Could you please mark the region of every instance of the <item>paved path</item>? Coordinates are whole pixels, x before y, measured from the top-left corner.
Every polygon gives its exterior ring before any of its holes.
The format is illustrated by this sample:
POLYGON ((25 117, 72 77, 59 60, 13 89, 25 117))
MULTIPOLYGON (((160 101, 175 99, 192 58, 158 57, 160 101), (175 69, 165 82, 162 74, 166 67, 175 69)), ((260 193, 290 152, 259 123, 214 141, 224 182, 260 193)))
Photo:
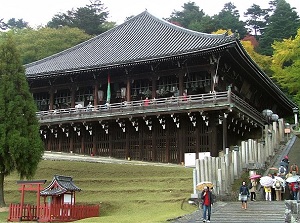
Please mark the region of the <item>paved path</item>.
MULTIPOLYGON (((255 202, 249 201, 247 210, 241 209, 241 202, 219 202, 213 206, 211 219, 211 223, 261 223, 259 222, 268 223, 284 223, 285 221, 284 217, 285 209, 284 201, 257 201, 255 202)), ((202 210, 193 213, 185 216, 170 222, 175 223, 197 223, 202 222, 202 210)))

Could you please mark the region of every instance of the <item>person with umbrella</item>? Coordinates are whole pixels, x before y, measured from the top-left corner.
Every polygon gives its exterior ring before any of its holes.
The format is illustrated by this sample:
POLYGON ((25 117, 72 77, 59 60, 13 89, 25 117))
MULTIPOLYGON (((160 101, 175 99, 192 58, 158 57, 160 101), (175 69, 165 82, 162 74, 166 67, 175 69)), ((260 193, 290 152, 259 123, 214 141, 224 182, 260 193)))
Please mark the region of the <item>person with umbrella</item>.
POLYGON ((250 199, 252 201, 256 201, 256 191, 257 183, 255 179, 251 179, 251 181, 249 185, 250 199))
POLYGON ((242 205, 242 209, 247 209, 247 204, 248 196, 250 196, 249 190, 247 186, 246 187, 246 183, 247 182, 243 181, 241 186, 240 188, 240 192, 242 205))
POLYGON ((207 186, 205 186, 203 191, 202 191, 201 195, 203 210, 203 222, 207 222, 208 223, 210 222, 211 214, 211 205, 212 205, 214 201, 213 202, 213 197, 212 193, 207 186))

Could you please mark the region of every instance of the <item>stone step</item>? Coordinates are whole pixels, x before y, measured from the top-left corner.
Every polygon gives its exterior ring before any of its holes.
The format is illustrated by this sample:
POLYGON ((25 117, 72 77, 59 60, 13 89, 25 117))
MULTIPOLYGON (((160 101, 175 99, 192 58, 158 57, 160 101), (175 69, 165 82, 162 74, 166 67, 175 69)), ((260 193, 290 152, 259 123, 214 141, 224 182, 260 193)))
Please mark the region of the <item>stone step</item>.
POLYGON ((223 203, 217 204, 215 210, 213 205, 213 212, 211 218, 211 222, 225 223, 229 223, 229 222, 233 223, 237 222, 244 223, 256 223, 260 222, 269 223, 277 223, 285 221, 285 206, 284 201, 259 201, 253 202, 249 201, 248 204, 247 210, 241 209, 241 202, 233 202, 223 203))
MULTIPOLYGON (((261 223, 285 223, 285 205, 284 201, 248 201, 248 206, 247 210, 241 209, 241 202, 224 202, 218 201, 212 208, 211 223, 261 223)), ((198 223, 202 222, 202 210, 200 210, 172 221, 172 223, 198 223)))

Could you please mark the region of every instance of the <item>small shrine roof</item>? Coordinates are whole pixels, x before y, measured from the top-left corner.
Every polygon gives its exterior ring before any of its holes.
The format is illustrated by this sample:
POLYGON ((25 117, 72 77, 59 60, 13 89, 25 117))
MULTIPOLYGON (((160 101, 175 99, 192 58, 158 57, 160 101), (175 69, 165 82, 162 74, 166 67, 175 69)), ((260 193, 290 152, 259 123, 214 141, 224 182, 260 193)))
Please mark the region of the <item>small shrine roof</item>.
POLYGON ((45 196, 60 195, 66 193, 66 192, 81 191, 81 189, 74 184, 72 177, 69 176, 55 175, 53 179, 49 185, 43 190, 40 193, 41 196, 45 196))

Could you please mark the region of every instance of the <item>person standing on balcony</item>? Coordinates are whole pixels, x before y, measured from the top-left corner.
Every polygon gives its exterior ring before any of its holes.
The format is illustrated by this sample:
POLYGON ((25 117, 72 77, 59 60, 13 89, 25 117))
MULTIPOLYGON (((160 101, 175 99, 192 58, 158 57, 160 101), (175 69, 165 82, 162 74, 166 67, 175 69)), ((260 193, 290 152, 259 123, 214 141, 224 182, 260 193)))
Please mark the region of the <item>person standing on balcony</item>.
POLYGON ((149 106, 150 101, 147 96, 144 101, 144 106, 149 106))

